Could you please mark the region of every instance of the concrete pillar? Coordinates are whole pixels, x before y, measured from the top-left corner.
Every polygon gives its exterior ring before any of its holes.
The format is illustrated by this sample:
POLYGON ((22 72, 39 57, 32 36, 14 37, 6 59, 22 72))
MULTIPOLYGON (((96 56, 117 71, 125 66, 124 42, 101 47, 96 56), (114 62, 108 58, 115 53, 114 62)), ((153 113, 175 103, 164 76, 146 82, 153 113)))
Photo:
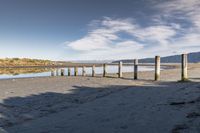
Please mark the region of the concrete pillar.
POLYGON ((137 80, 138 78, 138 59, 135 59, 134 62, 134 80, 137 80))
POLYGON ((122 78, 122 65, 123 65, 122 61, 119 62, 118 71, 118 77, 121 78, 122 78))
POLYGON ((107 64, 103 64, 103 77, 106 77, 106 72, 107 74, 106 67, 107 69, 107 64))
POLYGON ((187 81, 188 79, 188 71, 187 73, 188 67, 188 63, 187 54, 182 54, 182 66, 181 64, 182 68, 181 66, 182 70, 181 79, 183 81, 187 81))
POLYGON ((93 65, 92 68, 92 77, 95 77, 95 65, 93 65))
POLYGON ((155 81, 161 80, 160 79, 160 56, 156 56, 155 59, 155 81))

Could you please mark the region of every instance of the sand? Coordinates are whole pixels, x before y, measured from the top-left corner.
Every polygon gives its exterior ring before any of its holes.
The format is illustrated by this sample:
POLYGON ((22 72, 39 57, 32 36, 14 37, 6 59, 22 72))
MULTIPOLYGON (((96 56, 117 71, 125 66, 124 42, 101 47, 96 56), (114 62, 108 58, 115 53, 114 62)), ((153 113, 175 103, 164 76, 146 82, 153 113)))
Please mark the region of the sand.
POLYGON ((0 80, 0 132, 11 133, 123 133, 196 133, 200 133, 200 64, 190 64, 189 71, 190 82, 177 82, 180 78, 180 69, 163 70, 161 73, 161 81, 157 82, 153 81, 154 76, 154 72, 139 72, 139 80, 135 81, 133 79, 133 73, 122 74, 124 78, 118 79, 116 75, 109 75, 105 78, 103 78, 99 75, 96 77, 55 77, 33 78, 18 79, 0 80))

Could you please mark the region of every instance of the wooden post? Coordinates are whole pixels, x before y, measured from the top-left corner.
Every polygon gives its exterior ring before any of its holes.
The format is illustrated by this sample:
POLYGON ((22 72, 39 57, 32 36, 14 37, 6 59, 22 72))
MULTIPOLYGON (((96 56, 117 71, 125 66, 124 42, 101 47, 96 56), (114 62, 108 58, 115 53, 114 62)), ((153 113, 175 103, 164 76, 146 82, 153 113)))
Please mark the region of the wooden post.
POLYGON ((68 76, 71 76, 71 69, 72 68, 68 67, 68 76))
POLYGON ((107 65, 105 64, 103 64, 103 77, 106 77, 106 72, 107 74, 106 69, 107 65))
POLYGON ((122 78, 122 63, 123 65, 122 61, 119 62, 118 71, 118 77, 121 78, 122 78))
POLYGON ((51 76, 56 76, 54 74, 54 70, 51 70, 51 76))
POLYGON ((92 77, 95 77, 95 65, 93 65, 92 68, 92 77))
POLYGON ((182 72, 181 76, 182 74, 181 79, 183 81, 187 81, 188 79, 188 75, 187 71, 188 67, 188 63, 187 54, 182 54, 182 72))
POLYGON ((59 76, 59 69, 56 69, 56 76, 59 76))
POLYGON ((82 68, 82 76, 86 76, 86 72, 85 67, 84 65, 82 68))
POLYGON ((75 67, 74 70, 74 76, 78 76, 78 67, 75 67))
POLYGON ((64 75, 65 70, 63 69, 61 69, 61 76, 65 76, 64 75))
POLYGON ((160 79, 160 56, 156 56, 155 59, 155 81, 161 80, 160 79))
POLYGON ((134 80, 137 80, 138 78, 138 59, 135 59, 134 62, 134 80))

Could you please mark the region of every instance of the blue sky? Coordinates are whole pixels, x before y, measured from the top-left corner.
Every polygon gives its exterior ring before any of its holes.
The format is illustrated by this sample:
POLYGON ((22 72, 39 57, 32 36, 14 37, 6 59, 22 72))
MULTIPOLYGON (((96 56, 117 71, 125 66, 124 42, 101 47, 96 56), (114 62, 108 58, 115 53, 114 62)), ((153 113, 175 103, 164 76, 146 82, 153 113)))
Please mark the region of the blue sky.
POLYGON ((0 58, 11 57, 21 57, 57 60, 93 60, 116 59, 130 59, 148 57, 159 55, 163 56, 191 52, 195 52, 200 51, 200 1, 198 0, 113 0, 31 0, 0 0, 0 58))

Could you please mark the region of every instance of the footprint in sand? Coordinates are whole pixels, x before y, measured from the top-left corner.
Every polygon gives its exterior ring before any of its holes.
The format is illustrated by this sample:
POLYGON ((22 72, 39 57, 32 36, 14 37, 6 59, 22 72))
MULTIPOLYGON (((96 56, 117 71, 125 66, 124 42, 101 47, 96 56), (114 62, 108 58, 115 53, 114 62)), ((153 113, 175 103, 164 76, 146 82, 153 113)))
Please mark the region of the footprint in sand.
POLYGON ((177 125, 172 129, 172 133, 178 133, 182 130, 188 129, 189 127, 185 124, 179 124, 181 125, 177 125))
POLYGON ((187 114, 187 116, 185 117, 190 118, 195 118, 200 117, 200 113, 194 112, 187 114))

